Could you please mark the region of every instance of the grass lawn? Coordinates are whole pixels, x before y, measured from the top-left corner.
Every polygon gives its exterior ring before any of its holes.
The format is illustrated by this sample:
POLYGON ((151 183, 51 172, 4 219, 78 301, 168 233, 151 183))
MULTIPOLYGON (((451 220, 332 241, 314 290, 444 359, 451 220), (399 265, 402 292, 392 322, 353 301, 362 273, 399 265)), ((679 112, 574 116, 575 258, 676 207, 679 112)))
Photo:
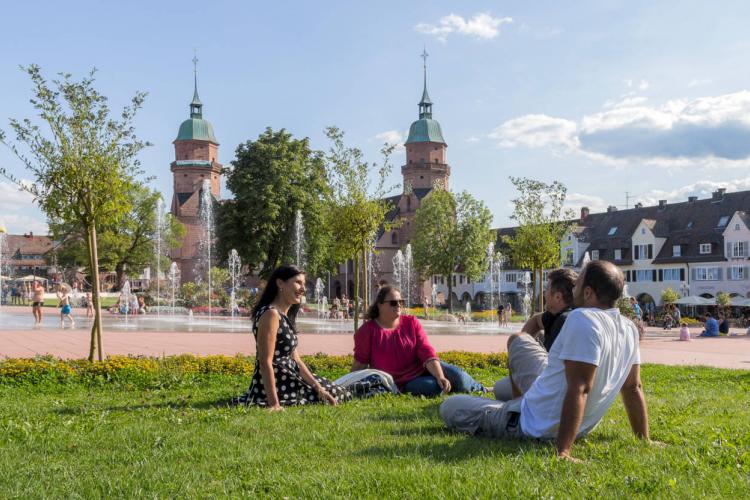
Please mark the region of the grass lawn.
MULTIPOLYGON (((220 375, 166 379, 146 384, 118 382, 21 385, 0 385, 0 496, 7 497, 262 497, 359 497, 384 498, 485 497, 750 497, 750 371, 644 366, 643 375, 650 413, 652 437, 668 444, 663 448, 652 447, 633 439, 619 398, 596 430, 574 448, 574 455, 587 461, 582 465, 556 461, 551 443, 495 441, 444 432, 437 410, 441 399, 384 396, 333 407, 296 408, 273 414, 257 408, 228 408, 220 402, 240 393, 250 381, 245 377, 220 375)), ((502 368, 472 371, 487 385, 505 373, 502 368)), ((321 373, 335 378, 341 373, 321 373)))

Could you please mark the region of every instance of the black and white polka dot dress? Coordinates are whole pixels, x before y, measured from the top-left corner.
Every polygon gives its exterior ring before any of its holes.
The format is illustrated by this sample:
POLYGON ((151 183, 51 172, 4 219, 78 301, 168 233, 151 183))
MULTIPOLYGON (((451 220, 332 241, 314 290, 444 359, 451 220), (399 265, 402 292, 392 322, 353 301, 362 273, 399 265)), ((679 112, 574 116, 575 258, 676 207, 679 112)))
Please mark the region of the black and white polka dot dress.
MULTIPOLYGON (((298 344, 297 336, 287 316, 279 311, 281 319, 277 333, 272 363, 275 379, 276 390, 280 405, 285 406, 302 405, 320 402, 317 392, 302 379, 298 365, 291 356, 298 344)), ((262 406, 268 406, 267 398, 260 371, 259 361, 256 359, 252 382, 247 392, 239 398, 239 403, 262 406)), ((322 377, 313 374, 316 380, 340 403, 351 399, 352 395, 348 390, 334 384, 322 377)), ((271 306, 266 306, 258 311, 253 322, 253 334, 257 343, 258 337, 258 324, 261 317, 271 306)))

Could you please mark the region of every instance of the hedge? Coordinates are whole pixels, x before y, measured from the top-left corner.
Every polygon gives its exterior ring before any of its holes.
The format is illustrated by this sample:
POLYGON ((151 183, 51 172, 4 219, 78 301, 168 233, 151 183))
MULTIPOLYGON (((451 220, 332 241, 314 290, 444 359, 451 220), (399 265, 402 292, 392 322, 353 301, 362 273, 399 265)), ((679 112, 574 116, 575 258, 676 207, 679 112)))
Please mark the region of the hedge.
MULTIPOLYGON (((218 375, 231 376, 250 376, 254 370, 255 360, 254 356, 197 356, 186 354, 161 358, 112 355, 102 362, 90 362, 86 360, 65 360, 47 356, 32 358, 6 358, 0 362, 0 384, 74 383, 79 382, 156 382, 167 379, 174 381, 184 378, 218 375)), ((451 351, 439 354, 443 361, 468 369, 475 368, 507 367, 507 353, 486 354, 458 351, 451 351)), ((301 357, 312 371, 332 373, 348 371, 352 364, 352 356, 333 356, 320 353, 301 357)))

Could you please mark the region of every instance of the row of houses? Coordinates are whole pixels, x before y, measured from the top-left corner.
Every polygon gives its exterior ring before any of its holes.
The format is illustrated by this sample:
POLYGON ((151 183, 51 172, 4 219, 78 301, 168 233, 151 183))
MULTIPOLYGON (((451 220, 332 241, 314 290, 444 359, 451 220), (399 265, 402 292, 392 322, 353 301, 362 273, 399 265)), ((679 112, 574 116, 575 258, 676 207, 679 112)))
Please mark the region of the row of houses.
MULTIPOLYGON (((662 290, 671 288, 683 296, 700 296, 711 299, 721 292, 726 292, 733 296, 750 297, 750 191, 727 193, 725 189, 717 189, 708 200, 692 196, 680 203, 668 203, 664 199, 654 206, 635 205, 632 209, 619 210, 612 205, 603 213, 591 213, 586 206, 581 209, 579 218, 561 241, 561 261, 564 266, 579 269, 587 255, 592 260, 606 260, 618 265, 625 275, 629 295, 637 297, 640 302, 660 305, 662 290)), ((481 281, 472 282, 460 273, 452 276, 454 300, 487 304, 491 288, 501 299, 518 307, 524 289, 523 278, 526 271, 506 264, 490 284, 489 273, 481 281)), ((434 276, 432 281, 441 297, 446 297, 448 292, 446 277, 434 276)), ((497 229, 498 248, 502 249, 502 237, 514 234, 515 228, 497 229)))

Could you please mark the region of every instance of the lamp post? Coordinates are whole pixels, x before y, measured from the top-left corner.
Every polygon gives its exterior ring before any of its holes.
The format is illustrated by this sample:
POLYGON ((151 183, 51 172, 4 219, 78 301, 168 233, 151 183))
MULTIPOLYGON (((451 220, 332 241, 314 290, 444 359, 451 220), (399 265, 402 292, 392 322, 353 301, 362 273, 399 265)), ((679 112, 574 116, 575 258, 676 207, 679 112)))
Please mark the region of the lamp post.
POLYGON ((687 297, 689 292, 689 285, 685 282, 683 280, 680 287, 682 294, 683 297, 687 297))

